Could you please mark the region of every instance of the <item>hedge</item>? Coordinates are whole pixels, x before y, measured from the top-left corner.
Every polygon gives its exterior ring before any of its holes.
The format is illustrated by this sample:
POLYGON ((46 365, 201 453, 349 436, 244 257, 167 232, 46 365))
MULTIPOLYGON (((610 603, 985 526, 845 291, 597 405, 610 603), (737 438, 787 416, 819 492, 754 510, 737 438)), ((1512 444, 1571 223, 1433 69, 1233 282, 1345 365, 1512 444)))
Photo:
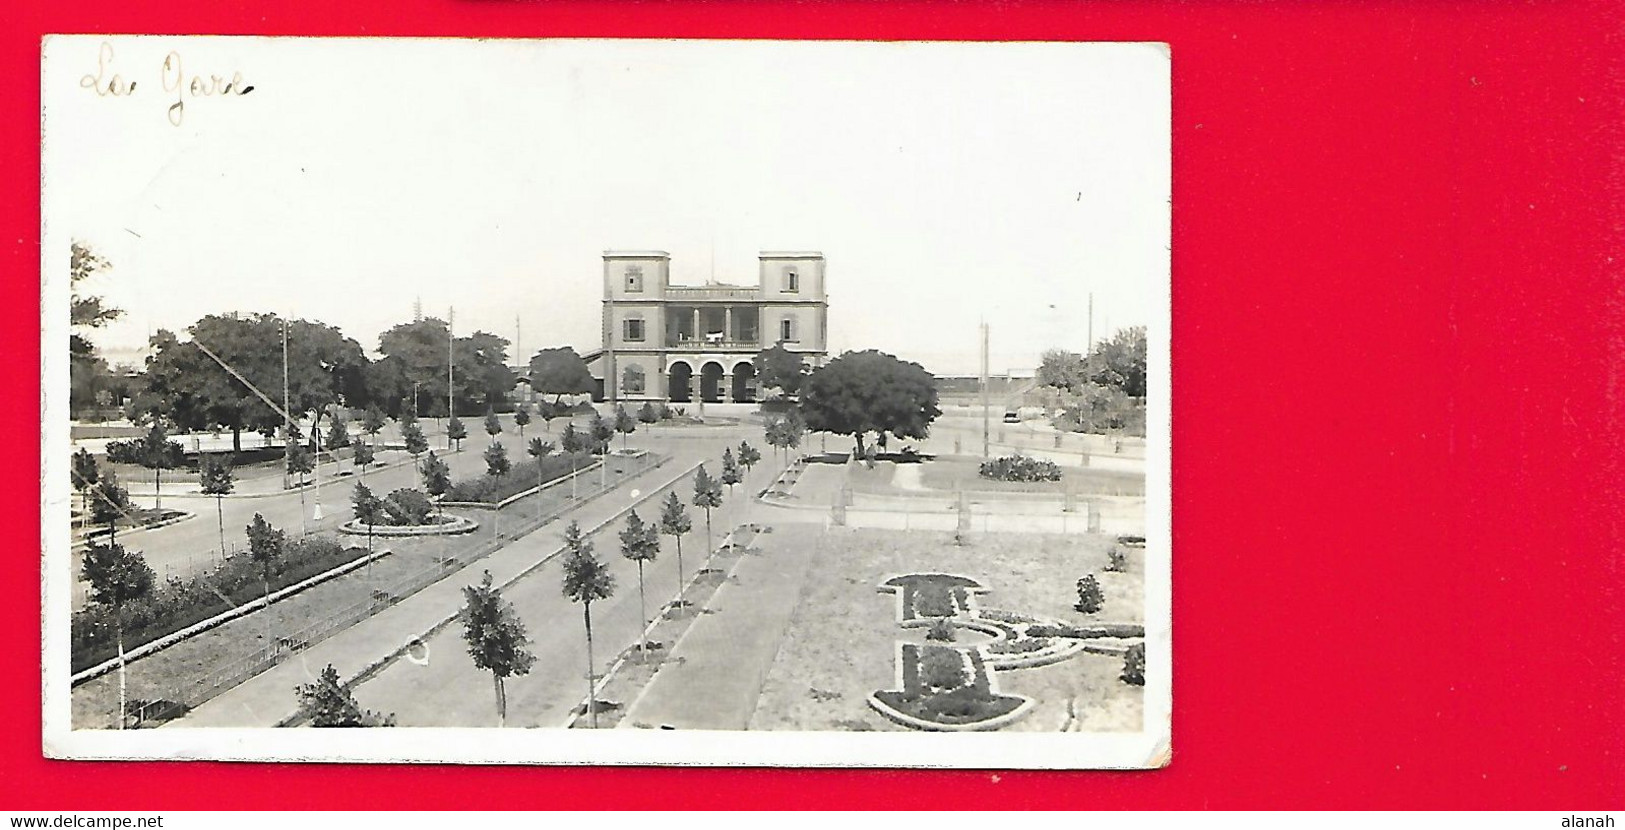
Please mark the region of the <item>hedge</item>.
MULTIPOLYGON (((231 555, 213 568, 186 578, 171 577, 147 597, 127 604, 122 611, 126 652, 263 596, 264 589, 259 569, 246 551, 231 555)), ((329 537, 290 539, 269 581, 270 591, 276 591, 366 555, 366 547, 345 548, 329 537)), ((72 614, 70 641, 72 671, 77 672, 117 656, 117 645, 113 611, 107 607, 92 604, 72 614)))
MULTIPOLYGON (((538 482, 537 459, 527 457, 522 461, 515 462, 512 471, 499 480, 487 474, 454 483, 444 497, 444 501, 496 503, 526 490, 536 487, 538 482)), ((585 452, 550 455, 540 460, 542 483, 553 481, 569 474, 573 470, 584 469, 593 463, 595 457, 585 452)))

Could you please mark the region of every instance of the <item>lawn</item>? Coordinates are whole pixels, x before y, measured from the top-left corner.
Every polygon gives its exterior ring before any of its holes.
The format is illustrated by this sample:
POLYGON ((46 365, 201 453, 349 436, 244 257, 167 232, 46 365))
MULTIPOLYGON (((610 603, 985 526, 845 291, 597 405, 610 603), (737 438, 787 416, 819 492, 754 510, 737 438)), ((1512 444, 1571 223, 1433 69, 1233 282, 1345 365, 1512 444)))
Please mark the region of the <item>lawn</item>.
MULTIPOLYGON (((773 556, 815 556, 749 724, 752 730, 902 730, 867 707, 869 693, 894 687, 896 641, 911 639, 895 622, 895 596, 878 592, 875 587, 892 575, 911 572, 941 572, 973 577, 989 589, 978 597, 979 606, 1081 624, 1091 622, 1142 622, 1143 552, 1130 551, 1127 573, 1103 572, 1110 538, 1077 535, 971 534, 963 546, 956 546, 948 533, 832 528, 824 532, 776 533, 766 545, 785 549, 773 556), (1076 578, 1086 573, 1096 573, 1106 593, 1105 608, 1091 616, 1073 610, 1076 578)), ((997 672, 1000 692, 1026 695, 1039 700, 1034 712, 1006 729, 1047 731, 1069 728, 1090 731, 1139 730, 1142 716, 1142 690, 1119 682, 1121 657, 1085 653, 1047 667, 997 672)))
POLYGON ((1011 482, 982 478, 979 473, 981 458, 972 456, 939 456, 936 460, 914 465, 900 465, 888 462, 877 462, 872 469, 863 464, 851 465, 849 479, 855 491, 880 495, 921 493, 904 484, 917 473, 906 472, 899 478, 898 469, 917 468, 918 486, 930 490, 952 492, 962 489, 975 492, 1005 492, 1061 495, 1069 490, 1077 495, 1143 496, 1145 491, 1143 474, 1062 465, 1062 480, 1050 482, 1011 482))

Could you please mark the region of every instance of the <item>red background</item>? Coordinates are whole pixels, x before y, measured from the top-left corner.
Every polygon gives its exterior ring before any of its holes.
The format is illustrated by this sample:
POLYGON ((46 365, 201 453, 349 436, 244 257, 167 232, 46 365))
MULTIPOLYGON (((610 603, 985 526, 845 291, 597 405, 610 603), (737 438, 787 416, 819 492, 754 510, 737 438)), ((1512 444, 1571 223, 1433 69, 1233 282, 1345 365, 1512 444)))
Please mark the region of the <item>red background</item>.
POLYGON ((852 807, 1520 807, 1568 810, 1625 805, 1625 580, 1621 544, 1625 284, 1620 280, 1625 164, 1621 13, 1608 4, 1351 2, 1292 5, 1197 3, 522 3, 433 0, 153 4, 24 0, 3 28, 0 244, 13 301, 0 305, 0 332, 10 359, 0 363, 0 421, 16 440, 0 442, 5 470, 4 649, 9 683, 0 688, 3 808, 852 807), (34 464, 37 460, 38 40, 45 32, 1169 41, 1173 55, 1174 220, 1173 224, 1175 752, 1170 768, 1142 774, 390 767, 271 765, 47 762, 40 757, 34 464))

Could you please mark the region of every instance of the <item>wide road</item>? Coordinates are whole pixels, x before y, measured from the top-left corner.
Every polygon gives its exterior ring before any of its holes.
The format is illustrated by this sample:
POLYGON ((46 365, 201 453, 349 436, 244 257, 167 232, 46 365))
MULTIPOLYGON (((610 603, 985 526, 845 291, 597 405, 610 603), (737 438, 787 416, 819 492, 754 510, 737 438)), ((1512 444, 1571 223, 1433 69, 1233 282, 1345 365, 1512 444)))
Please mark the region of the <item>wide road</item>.
MULTIPOLYGON (((527 626, 536 663, 527 675, 507 680, 508 703, 507 726, 556 727, 564 725, 572 708, 586 697, 587 657, 582 607, 562 594, 562 558, 557 556, 503 592, 527 626)), ((466 650, 460 625, 452 624, 429 641, 427 662, 399 660, 354 690, 356 698, 366 708, 395 714, 400 726, 495 726, 496 722, 493 682, 490 673, 476 669, 466 650)), ((623 524, 615 521, 594 538, 595 551, 613 573, 617 588, 611 598, 593 603, 594 672, 602 675, 620 652, 638 641, 644 626, 640 618, 637 566, 620 555, 617 535, 623 524)), ((729 528, 748 520, 755 505, 746 493, 766 485, 780 470, 768 453, 745 485, 739 485, 711 519, 718 542, 729 528)), ((759 445, 755 429, 743 429, 723 438, 666 444, 659 449, 675 456, 668 468, 679 471, 702 459, 716 476, 723 447, 737 445, 742 436, 759 445)), ((670 537, 663 537, 660 558, 643 566, 651 617, 677 593, 676 553, 670 537)), ((688 577, 703 563, 704 514, 692 508, 695 530, 684 539, 684 564, 688 577)), ((517 543, 558 547, 558 530, 533 535, 517 543)), ((675 487, 686 504, 692 500, 692 482, 686 478, 675 487)), ((653 502, 639 513, 646 521, 659 517, 653 502)))
MULTIPOLYGON (((320 523, 311 520, 317 497, 314 487, 299 491, 280 491, 280 475, 263 476, 240 487, 247 494, 228 496, 221 500, 227 550, 246 548, 246 527, 256 513, 264 515, 268 522, 294 536, 302 532, 301 515, 310 531, 331 530, 354 516, 349 497, 357 477, 333 477, 338 470, 353 471, 352 463, 324 464, 320 497, 324 518, 320 523)), ((118 542, 129 549, 141 552, 160 579, 189 574, 217 563, 221 554, 220 521, 215 498, 180 491, 196 489, 195 476, 166 482, 161 498, 164 507, 193 513, 193 517, 165 527, 118 533, 118 542)), ((459 453, 446 453, 443 432, 427 436, 436 455, 448 463, 453 481, 484 474, 486 467, 482 454, 491 439, 482 429, 483 419, 466 419, 470 434, 459 453)), ((422 488, 421 477, 405 451, 380 451, 377 459, 391 466, 367 472, 365 482, 380 498, 401 487, 422 488)), ((538 435, 557 444, 567 420, 553 419, 551 433, 539 418, 528 425, 522 440, 510 415, 502 416, 504 431, 498 436, 515 462, 527 459, 523 446, 538 435)), ((131 497, 138 506, 152 507, 151 482, 125 479, 121 482, 135 494, 131 497)), ((78 580, 80 554, 74 553, 71 566, 76 580, 72 601, 75 610, 85 603, 86 586, 78 580)), ((647 428, 640 424, 640 431, 632 437, 633 442, 680 432, 680 428, 647 428)), ((753 427, 740 433, 760 445, 760 427, 753 427)), ((393 423, 380 440, 400 441, 393 423)), ((575 418, 578 429, 584 427, 590 415, 575 418)), ((426 432, 433 429, 434 421, 425 419, 426 432)))

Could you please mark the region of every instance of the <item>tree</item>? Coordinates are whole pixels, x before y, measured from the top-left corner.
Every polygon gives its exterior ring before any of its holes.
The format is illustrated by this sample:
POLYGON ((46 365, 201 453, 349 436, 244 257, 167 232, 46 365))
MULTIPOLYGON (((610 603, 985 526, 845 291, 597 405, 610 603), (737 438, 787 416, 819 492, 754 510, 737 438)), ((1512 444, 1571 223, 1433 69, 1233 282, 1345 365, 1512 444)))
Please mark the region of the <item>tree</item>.
POLYGON ((310 720, 313 727, 322 728, 355 727, 389 727, 395 725, 394 715, 383 716, 378 713, 362 709, 342 683, 335 667, 330 662, 322 671, 315 682, 296 686, 301 714, 310 720))
POLYGON ((487 464, 488 474, 500 483, 501 479, 511 471, 511 463, 504 445, 499 442, 491 444, 483 454, 483 458, 487 464))
POLYGON ((681 605, 683 592, 686 582, 684 576, 681 552, 681 537, 692 530, 692 522, 685 506, 674 489, 668 493, 664 502, 660 522, 660 533, 673 536, 675 541, 679 580, 678 604, 681 605))
POLYGON ((373 530, 375 525, 384 521, 386 513, 382 500, 375 496, 364 482, 357 482, 352 491, 351 499, 355 517, 357 521, 367 526, 368 535, 367 540, 369 554, 373 548, 373 530))
POLYGON ((503 430, 500 420, 497 414, 493 411, 486 416, 484 423, 484 429, 492 439, 494 441, 497 435, 501 434, 503 430))
MULTIPOLYGON (((387 400, 412 399, 415 390, 419 401, 427 400, 436 405, 454 398, 455 410, 467 412, 493 409, 505 403, 515 380, 512 370, 507 368, 507 340, 496 335, 477 331, 470 335, 451 339, 447 322, 430 317, 397 325, 380 335, 379 351, 383 356, 373 367, 370 383, 379 389, 379 398, 387 400), (448 359, 452 361, 453 377, 448 379, 448 359), (448 380, 456 386, 448 390, 448 380)), ((448 408, 446 415, 456 414, 448 408)))
POLYGON ((129 406, 133 417, 163 417, 186 429, 231 428, 234 451, 241 451, 241 430, 259 430, 282 424, 283 373, 283 330, 287 329, 288 410, 295 415, 314 411, 318 418, 332 404, 361 406, 371 396, 367 384, 367 361, 359 345, 332 326, 304 320, 285 321, 274 315, 231 315, 203 317, 188 330, 192 340, 184 342, 168 330, 160 330, 151 340, 153 354, 148 358, 142 384, 129 406), (232 368, 234 376, 203 351, 202 345, 232 368), (275 408, 261 398, 261 394, 277 402, 275 408))
POLYGON ((1074 391, 1084 383, 1087 374, 1085 360, 1080 354, 1058 349, 1044 351, 1037 373, 1037 379, 1040 384, 1064 391, 1074 391))
POLYGON ((428 450, 428 444, 421 427, 416 420, 404 422, 403 433, 405 448, 415 461, 417 456, 428 450))
POLYGON ((298 477, 301 509, 301 521, 303 521, 306 498, 305 492, 306 476, 312 472, 315 466, 314 457, 302 441, 298 440, 296 431, 289 439, 286 445, 286 467, 289 474, 298 477))
POLYGON ((659 552, 659 535, 656 526, 645 524, 634 509, 629 512, 626 526, 619 534, 622 556, 636 563, 638 570, 640 614, 644 633, 640 633, 640 647, 643 652, 647 652, 646 631, 651 619, 647 616, 644 577, 644 563, 655 561, 659 552))
POLYGON ((248 540, 251 560, 257 567, 262 578, 263 595, 268 603, 270 577, 277 568, 285 551, 286 541, 284 532, 272 526, 260 513, 256 513, 246 529, 248 540))
MULTIPOLYGON (((554 445, 550 442, 545 441, 539 437, 533 437, 527 447, 527 452, 535 461, 537 476, 537 490, 539 494, 543 485, 543 459, 554 452, 554 445)), ((537 502, 539 515, 542 508, 542 500, 539 496, 537 502)))
POLYGON ((742 441, 739 447, 738 459, 739 463, 745 467, 747 471, 747 475, 753 471, 753 466, 761 460, 760 452, 746 441, 742 441))
POLYGON ((613 422, 605 418, 599 413, 595 412, 589 423, 588 429, 592 444, 592 453, 601 455, 608 452, 609 443, 615 433, 613 422))
POLYGON ((863 437, 866 432, 889 432, 901 438, 927 438, 930 423, 941 414, 934 378, 919 365, 875 350, 844 353, 812 373, 803 385, 800 408, 810 429, 854 436, 858 456, 865 455, 863 437))
POLYGON ((116 528, 118 520, 128 515, 133 508, 127 490, 118 483, 115 473, 110 469, 101 474, 98 482, 90 492, 91 497, 90 506, 91 519, 94 524, 105 524, 108 529, 109 545, 116 544, 116 528))
POLYGON ((732 487, 741 481, 740 469, 730 448, 725 448, 720 479, 723 484, 727 485, 730 498, 733 496, 732 487))
POLYGON ((1118 330, 1108 339, 1095 344, 1091 350, 1087 362, 1087 380, 1101 385, 1116 387, 1129 397, 1144 397, 1146 393, 1147 359, 1147 346, 1146 327, 1137 326, 1118 330))
POLYGON ((572 423, 567 424, 561 435, 561 445, 564 452, 572 454, 582 452, 586 447, 585 439, 572 423))
POLYGON ((110 610, 114 619, 119 671, 118 728, 123 729, 126 724, 126 666, 123 627, 123 612, 128 605, 151 594, 155 580, 154 573, 139 553, 127 551, 111 541, 108 545, 90 545, 82 556, 81 577, 90 587, 90 601, 110 610))
POLYGON ((476 667, 493 673, 499 727, 505 725, 506 709, 505 680, 510 677, 527 675, 536 658, 525 647, 530 643, 525 627, 511 603, 504 600, 498 588, 494 587, 491 573, 487 569, 479 585, 464 587, 465 605, 461 612, 464 629, 463 637, 476 667))
POLYGON ((378 435, 386 425, 386 414, 375 405, 368 408, 363 415, 361 423, 362 429, 371 439, 371 444, 376 445, 378 435))
POLYGON ((592 602, 610 597, 614 590, 614 580, 606 565, 595 557, 591 541, 584 538, 577 522, 572 520, 564 534, 565 549, 563 591, 566 597, 583 605, 588 661, 587 679, 588 683, 587 707, 593 728, 597 726, 596 688, 594 673, 595 669, 590 608, 592 602))
POLYGON ((336 466, 339 462, 336 454, 341 449, 349 446, 351 441, 346 423, 343 419, 334 417, 327 433, 323 440, 323 446, 333 457, 336 466))
POLYGON ((375 457, 372 445, 357 437, 352 444, 353 454, 352 461, 359 475, 364 480, 366 468, 374 463, 375 457))
POLYGON ((638 421, 619 403, 616 407, 613 425, 613 429, 622 435, 622 450, 626 450, 626 437, 636 431, 638 421))
POLYGON ((81 495, 81 513, 89 513, 89 493, 97 485, 100 475, 99 467, 93 455, 84 447, 73 453, 70 470, 73 488, 81 495))
POLYGON ((564 414, 559 407, 552 402, 546 401, 538 401, 537 406, 538 415, 543 418, 547 429, 550 431, 551 427, 551 420, 564 414))
POLYGON ((806 371, 803 357, 789 350, 780 342, 760 353, 751 361, 760 386, 778 389, 780 395, 787 397, 794 396, 800 390, 806 371))
POLYGON ((422 464, 421 471, 425 491, 438 500, 448 492, 451 486, 449 467, 446 463, 435 456, 434 452, 430 451, 422 464))
POLYGON ((722 502, 722 494, 720 484, 712 478, 702 464, 697 470, 694 481, 694 491, 693 504, 705 510, 707 529, 707 552, 711 550, 714 543, 713 539, 711 521, 711 511, 721 506, 722 502))
POLYGON ((557 347, 538 351, 529 361, 529 376, 532 388, 541 394, 555 395, 555 404, 559 403, 564 395, 586 394, 594 391, 595 381, 586 362, 570 347, 557 347))
POLYGON ((447 423, 447 437, 448 441, 447 448, 452 449, 452 442, 456 442, 456 451, 461 452, 461 441, 467 437, 467 431, 462 421, 453 415, 447 423))
POLYGON ((169 440, 164 426, 155 419, 145 436, 141 440, 138 449, 138 458, 140 465, 154 471, 155 496, 154 507, 161 508, 161 474, 163 470, 180 467, 184 460, 184 455, 181 445, 169 440))
POLYGON ((219 531, 222 559, 226 556, 223 520, 223 497, 234 491, 234 474, 230 461, 214 457, 205 457, 200 466, 200 490, 202 494, 215 497, 217 504, 217 522, 219 531))
POLYGON ((1075 610, 1088 614, 1097 613, 1103 607, 1104 601, 1103 592, 1096 577, 1091 574, 1080 578, 1076 585, 1078 600, 1074 606, 1075 610))
POLYGON ((70 386, 69 403, 71 412, 78 413, 99 403, 100 394, 108 389, 111 380, 106 362, 97 352, 96 347, 87 336, 88 330, 99 328, 121 317, 124 312, 106 304, 102 297, 81 294, 81 284, 110 268, 110 264, 85 244, 77 241, 70 245, 70 386))
POLYGON ((799 445, 801 438, 805 431, 805 426, 796 412, 793 410, 785 415, 769 418, 764 429, 766 442, 777 450, 782 450, 786 452, 799 445))
POLYGON ((645 401, 638 411, 637 416, 638 421, 646 425, 651 425, 659 422, 661 419, 659 412, 651 402, 645 401))
POLYGON ((523 440, 525 428, 532 420, 531 409, 529 403, 521 403, 516 409, 514 415, 514 419, 519 431, 519 435, 523 440))

